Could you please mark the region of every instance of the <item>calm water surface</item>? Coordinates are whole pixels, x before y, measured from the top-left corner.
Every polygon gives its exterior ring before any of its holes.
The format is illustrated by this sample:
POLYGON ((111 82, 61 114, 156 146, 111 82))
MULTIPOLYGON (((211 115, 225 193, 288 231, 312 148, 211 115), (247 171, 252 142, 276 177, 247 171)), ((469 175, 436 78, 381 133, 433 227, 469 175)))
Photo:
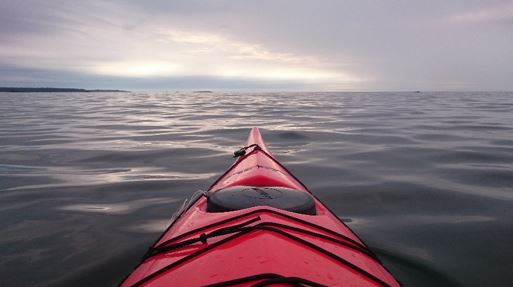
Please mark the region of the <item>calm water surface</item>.
POLYGON ((166 226, 171 215, 184 199, 196 190, 207 188, 232 162, 231 153, 245 141, 250 127, 259 126, 272 152, 324 202, 370 245, 405 286, 505 286, 513 283, 513 93, 477 93, 296 93, 274 94, 112 93, 0 94, 0 286, 115 286, 137 263, 147 248, 166 226))

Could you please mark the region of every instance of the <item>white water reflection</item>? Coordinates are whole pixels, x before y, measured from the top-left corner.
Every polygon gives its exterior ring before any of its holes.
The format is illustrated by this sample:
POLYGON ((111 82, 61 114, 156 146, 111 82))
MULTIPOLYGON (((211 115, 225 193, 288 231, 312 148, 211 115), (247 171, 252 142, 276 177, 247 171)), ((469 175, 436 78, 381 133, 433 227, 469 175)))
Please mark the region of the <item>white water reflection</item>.
POLYGON ((163 204, 168 204, 176 202, 180 200, 176 198, 164 198, 162 197, 158 198, 152 198, 121 202, 113 203, 98 203, 78 204, 63 206, 57 209, 69 211, 88 212, 96 213, 115 214, 123 214, 130 213, 139 209, 151 206, 163 204))
POLYGON ((384 226, 399 225, 403 226, 406 225, 426 225, 433 224, 437 225, 450 224, 460 224, 479 223, 495 221, 497 219, 489 216, 477 215, 417 215, 409 217, 399 216, 377 216, 370 219, 355 217, 348 218, 339 216, 348 226, 358 226, 358 228, 373 228, 384 225, 384 226))
POLYGON ((215 173, 190 173, 164 170, 161 168, 109 168, 103 169, 99 168, 93 169, 88 169, 68 167, 32 167, 16 166, 0 165, 0 176, 4 175, 8 175, 12 177, 44 177, 54 181, 50 183, 38 184, 28 184, 4 188, 3 190, 9 191, 29 189, 60 187, 85 186, 140 181, 159 181, 196 180, 209 179, 219 174, 215 173))
POLYGON ((125 230, 133 232, 142 233, 150 233, 161 232, 165 230, 170 223, 170 219, 157 219, 153 220, 148 220, 138 223, 133 224, 129 227, 125 228, 125 230))

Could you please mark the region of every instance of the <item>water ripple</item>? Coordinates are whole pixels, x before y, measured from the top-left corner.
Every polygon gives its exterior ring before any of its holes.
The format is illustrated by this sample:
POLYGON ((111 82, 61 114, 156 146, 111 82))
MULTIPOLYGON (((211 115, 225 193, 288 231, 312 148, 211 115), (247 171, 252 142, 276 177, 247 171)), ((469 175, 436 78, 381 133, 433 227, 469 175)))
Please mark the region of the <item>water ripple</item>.
POLYGON ((484 92, 458 93, 441 92, 411 93, 223 93, 199 94, 175 92, 141 93, 18 94, 0 93, 0 248, 0 286, 113 286, 136 264, 148 245, 156 239, 181 201, 195 190, 207 188, 232 162, 231 153, 243 143, 251 126, 259 126, 272 152, 339 216, 343 218, 377 253, 398 278, 407 286, 503 286, 505 282, 512 282, 513 194, 513 93, 484 92))

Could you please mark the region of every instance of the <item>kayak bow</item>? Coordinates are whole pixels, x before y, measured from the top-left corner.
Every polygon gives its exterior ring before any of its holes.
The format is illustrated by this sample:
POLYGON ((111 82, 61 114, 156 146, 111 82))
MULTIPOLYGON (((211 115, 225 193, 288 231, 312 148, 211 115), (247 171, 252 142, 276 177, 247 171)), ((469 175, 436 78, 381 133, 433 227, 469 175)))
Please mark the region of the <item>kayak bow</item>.
POLYGON ((349 228, 309 191, 304 185, 270 154, 257 128, 252 128, 246 146, 235 153, 236 161, 206 192, 196 192, 175 215, 170 226, 148 251, 141 262, 121 284, 122 287, 151 286, 312 286, 401 286, 375 255, 349 228))

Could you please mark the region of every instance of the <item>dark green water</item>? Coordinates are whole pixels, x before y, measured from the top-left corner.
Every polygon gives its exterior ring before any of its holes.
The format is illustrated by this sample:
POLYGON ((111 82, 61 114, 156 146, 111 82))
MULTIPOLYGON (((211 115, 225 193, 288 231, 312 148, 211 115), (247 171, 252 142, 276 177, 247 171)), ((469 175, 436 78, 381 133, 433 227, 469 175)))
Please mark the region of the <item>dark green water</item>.
POLYGON ((13 94, 0 92, 0 286, 115 286, 137 263, 148 247, 166 226, 171 215, 184 199, 196 190, 207 188, 232 162, 231 153, 245 141, 249 127, 259 126, 272 152, 371 247, 405 286, 505 286, 513 282, 513 108, 513 93, 318 93, 252 94, 133 93, 13 94))

